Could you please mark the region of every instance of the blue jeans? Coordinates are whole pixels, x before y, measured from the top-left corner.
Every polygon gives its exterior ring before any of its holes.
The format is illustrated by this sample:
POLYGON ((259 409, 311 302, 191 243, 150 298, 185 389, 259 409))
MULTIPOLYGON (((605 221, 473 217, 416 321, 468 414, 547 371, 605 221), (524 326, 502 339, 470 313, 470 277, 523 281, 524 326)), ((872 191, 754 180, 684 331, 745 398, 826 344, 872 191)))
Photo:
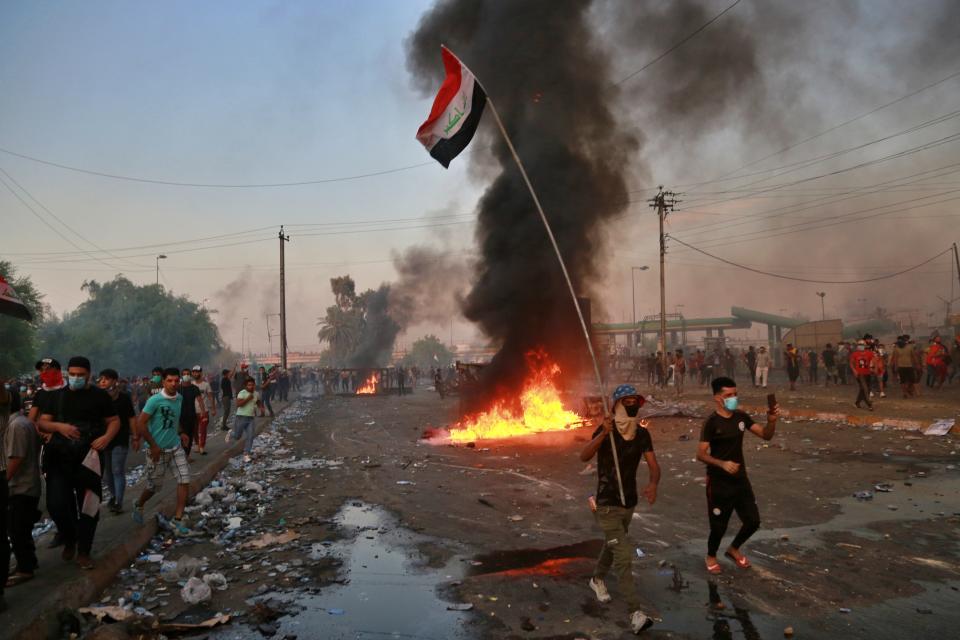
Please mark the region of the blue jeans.
POLYGON ((236 415, 232 433, 233 440, 240 440, 242 437, 245 441, 244 448, 244 452, 249 455, 252 451, 253 441, 255 436, 254 421, 254 416, 248 416, 236 415))
POLYGON ((126 467, 126 462, 129 450, 127 446, 118 445, 106 450, 103 472, 103 477, 116 505, 122 507, 126 483, 125 471, 126 467))

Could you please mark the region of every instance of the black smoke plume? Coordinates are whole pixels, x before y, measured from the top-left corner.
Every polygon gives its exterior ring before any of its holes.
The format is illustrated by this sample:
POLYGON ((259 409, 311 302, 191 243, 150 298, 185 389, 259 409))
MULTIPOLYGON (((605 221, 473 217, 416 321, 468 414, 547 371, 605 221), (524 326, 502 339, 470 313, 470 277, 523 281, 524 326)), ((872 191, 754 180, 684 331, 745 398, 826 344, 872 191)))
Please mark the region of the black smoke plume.
MULTIPOLYGON (((408 43, 408 67, 424 94, 433 93, 441 82, 440 45, 445 43, 474 72, 499 110, 549 218, 578 295, 589 295, 608 255, 601 242, 600 226, 615 219, 627 207, 628 195, 624 172, 639 149, 639 137, 610 109, 618 93, 610 76, 610 58, 593 38, 589 0, 503 2, 491 0, 441 0, 424 16, 408 43)), ((473 286, 463 302, 463 314, 501 347, 485 372, 482 389, 466 410, 483 409, 494 394, 516 395, 526 371, 525 352, 543 346, 570 375, 582 371, 584 344, 571 300, 556 259, 529 194, 499 132, 492 127, 488 117, 473 146, 491 155, 477 158, 485 168, 492 155, 496 174, 477 206, 477 238, 480 248, 473 286)))

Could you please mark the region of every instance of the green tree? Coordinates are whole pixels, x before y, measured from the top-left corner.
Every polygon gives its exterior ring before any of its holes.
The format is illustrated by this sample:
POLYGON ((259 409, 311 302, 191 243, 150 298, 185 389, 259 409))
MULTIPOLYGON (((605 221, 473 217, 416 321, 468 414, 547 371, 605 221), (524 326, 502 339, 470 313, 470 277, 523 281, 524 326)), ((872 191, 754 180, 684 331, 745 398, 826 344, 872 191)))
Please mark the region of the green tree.
POLYGON ((440 340, 437 336, 431 334, 419 339, 413 343, 410 350, 400 363, 404 366, 416 366, 422 369, 428 369, 432 367, 447 367, 453 362, 455 355, 440 340))
POLYGON ((82 288, 90 297, 75 310, 64 315, 62 319, 52 318, 41 327, 41 340, 44 352, 57 357, 63 362, 73 355, 85 355, 90 359, 95 369, 112 367, 124 374, 144 374, 156 365, 180 367, 206 363, 223 348, 218 332, 206 309, 182 296, 177 296, 158 285, 137 286, 121 274, 113 280, 102 284, 96 281, 85 282, 82 288))
POLYGON ((20 299, 30 310, 33 316, 33 323, 0 314, 0 377, 7 377, 33 370, 33 365, 38 358, 38 328, 43 321, 46 311, 41 301, 43 296, 39 293, 28 276, 18 276, 15 268, 12 263, 0 260, 0 273, 14 289, 20 299))
POLYGON ((327 308, 326 315, 318 320, 320 327, 318 338, 320 342, 327 342, 329 346, 329 357, 334 366, 345 366, 346 360, 356 347, 359 341, 362 330, 362 314, 352 308, 344 309, 338 305, 333 305, 327 308))

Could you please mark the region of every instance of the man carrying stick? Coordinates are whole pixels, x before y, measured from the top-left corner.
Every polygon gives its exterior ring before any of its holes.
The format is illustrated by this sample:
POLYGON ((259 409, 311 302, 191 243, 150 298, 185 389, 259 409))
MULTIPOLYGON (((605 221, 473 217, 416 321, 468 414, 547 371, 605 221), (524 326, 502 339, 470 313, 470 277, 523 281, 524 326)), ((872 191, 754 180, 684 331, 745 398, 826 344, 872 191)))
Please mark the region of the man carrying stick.
POLYGON ((722 538, 726 531, 731 513, 735 510, 743 525, 724 554, 742 569, 750 568, 750 562, 740 551, 741 546, 759 529, 760 518, 755 496, 747 476, 743 452, 743 434, 748 431, 765 440, 773 439, 780 406, 775 404, 768 410, 766 426, 760 427, 746 412, 738 410, 737 384, 730 378, 720 377, 711 381, 717 410, 707 418, 703 426, 696 458, 707 465, 707 499, 710 529, 705 565, 708 572, 715 575, 723 572, 716 557, 722 538))
POLYGON ((627 539, 628 530, 638 499, 636 475, 641 458, 645 459, 649 468, 649 482, 642 492, 650 505, 655 502, 660 475, 660 469, 653 450, 652 439, 647 429, 639 424, 638 413, 644 400, 632 385, 619 385, 613 395, 613 415, 605 418, 581 453, 580 458, 585 462, 597 455, 598 485, 596 496, 595 517, 604 534, 605 542, 589 585, 602 604, 611 600, 603 578, 612 566, 618 578, 619 589, 631 612, 631 628, 636 635, 653 624, 653 620, 641 610, 632 575, 632 549, 627 539), (619 462, 624 502, 621 502, 615 458, 619 462), (611 441, 616 442, 616 457, 611 447, 611 441))

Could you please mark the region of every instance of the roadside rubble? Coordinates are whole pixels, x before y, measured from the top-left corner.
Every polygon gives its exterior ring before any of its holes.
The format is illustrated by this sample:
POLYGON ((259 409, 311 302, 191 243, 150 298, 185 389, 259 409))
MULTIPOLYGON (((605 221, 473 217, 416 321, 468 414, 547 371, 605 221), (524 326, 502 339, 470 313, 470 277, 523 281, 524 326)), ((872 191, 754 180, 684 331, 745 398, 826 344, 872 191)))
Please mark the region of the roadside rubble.
POLYGON ((288 444, 292 426, 304 420, 309 408, 309 399, 300 399, 279 414, 254 442, 254 461, 245 464, 241 455, 234 456, 209 485, 192 497, 185 511, 190 534, 177 537, 167 518, 157 513, 158 533, 132 565, 120 571, 113 586, 99 602, 78 610, 90 624, 125 623, 128 632, 154 637, 212 628, 240 618, 258 625, 268 625, 286 610, 274 606, 269 616, 258 602, 243 610, 217 610, 218 594, 258 583, 256 594, 279 588, 301 586, 312 581, 317 565, 328 568, 332 563, 325 551, 330 541, 311 540, 295 528, 324 523, 309 517, 290 522, 273 511, 274 504, 291 489, 279 486, 279 478, 291 479, 290 470, 336 469, 344 461, 296 458, 288 444), (203 555, 194 557, 198 549, 203 555))

